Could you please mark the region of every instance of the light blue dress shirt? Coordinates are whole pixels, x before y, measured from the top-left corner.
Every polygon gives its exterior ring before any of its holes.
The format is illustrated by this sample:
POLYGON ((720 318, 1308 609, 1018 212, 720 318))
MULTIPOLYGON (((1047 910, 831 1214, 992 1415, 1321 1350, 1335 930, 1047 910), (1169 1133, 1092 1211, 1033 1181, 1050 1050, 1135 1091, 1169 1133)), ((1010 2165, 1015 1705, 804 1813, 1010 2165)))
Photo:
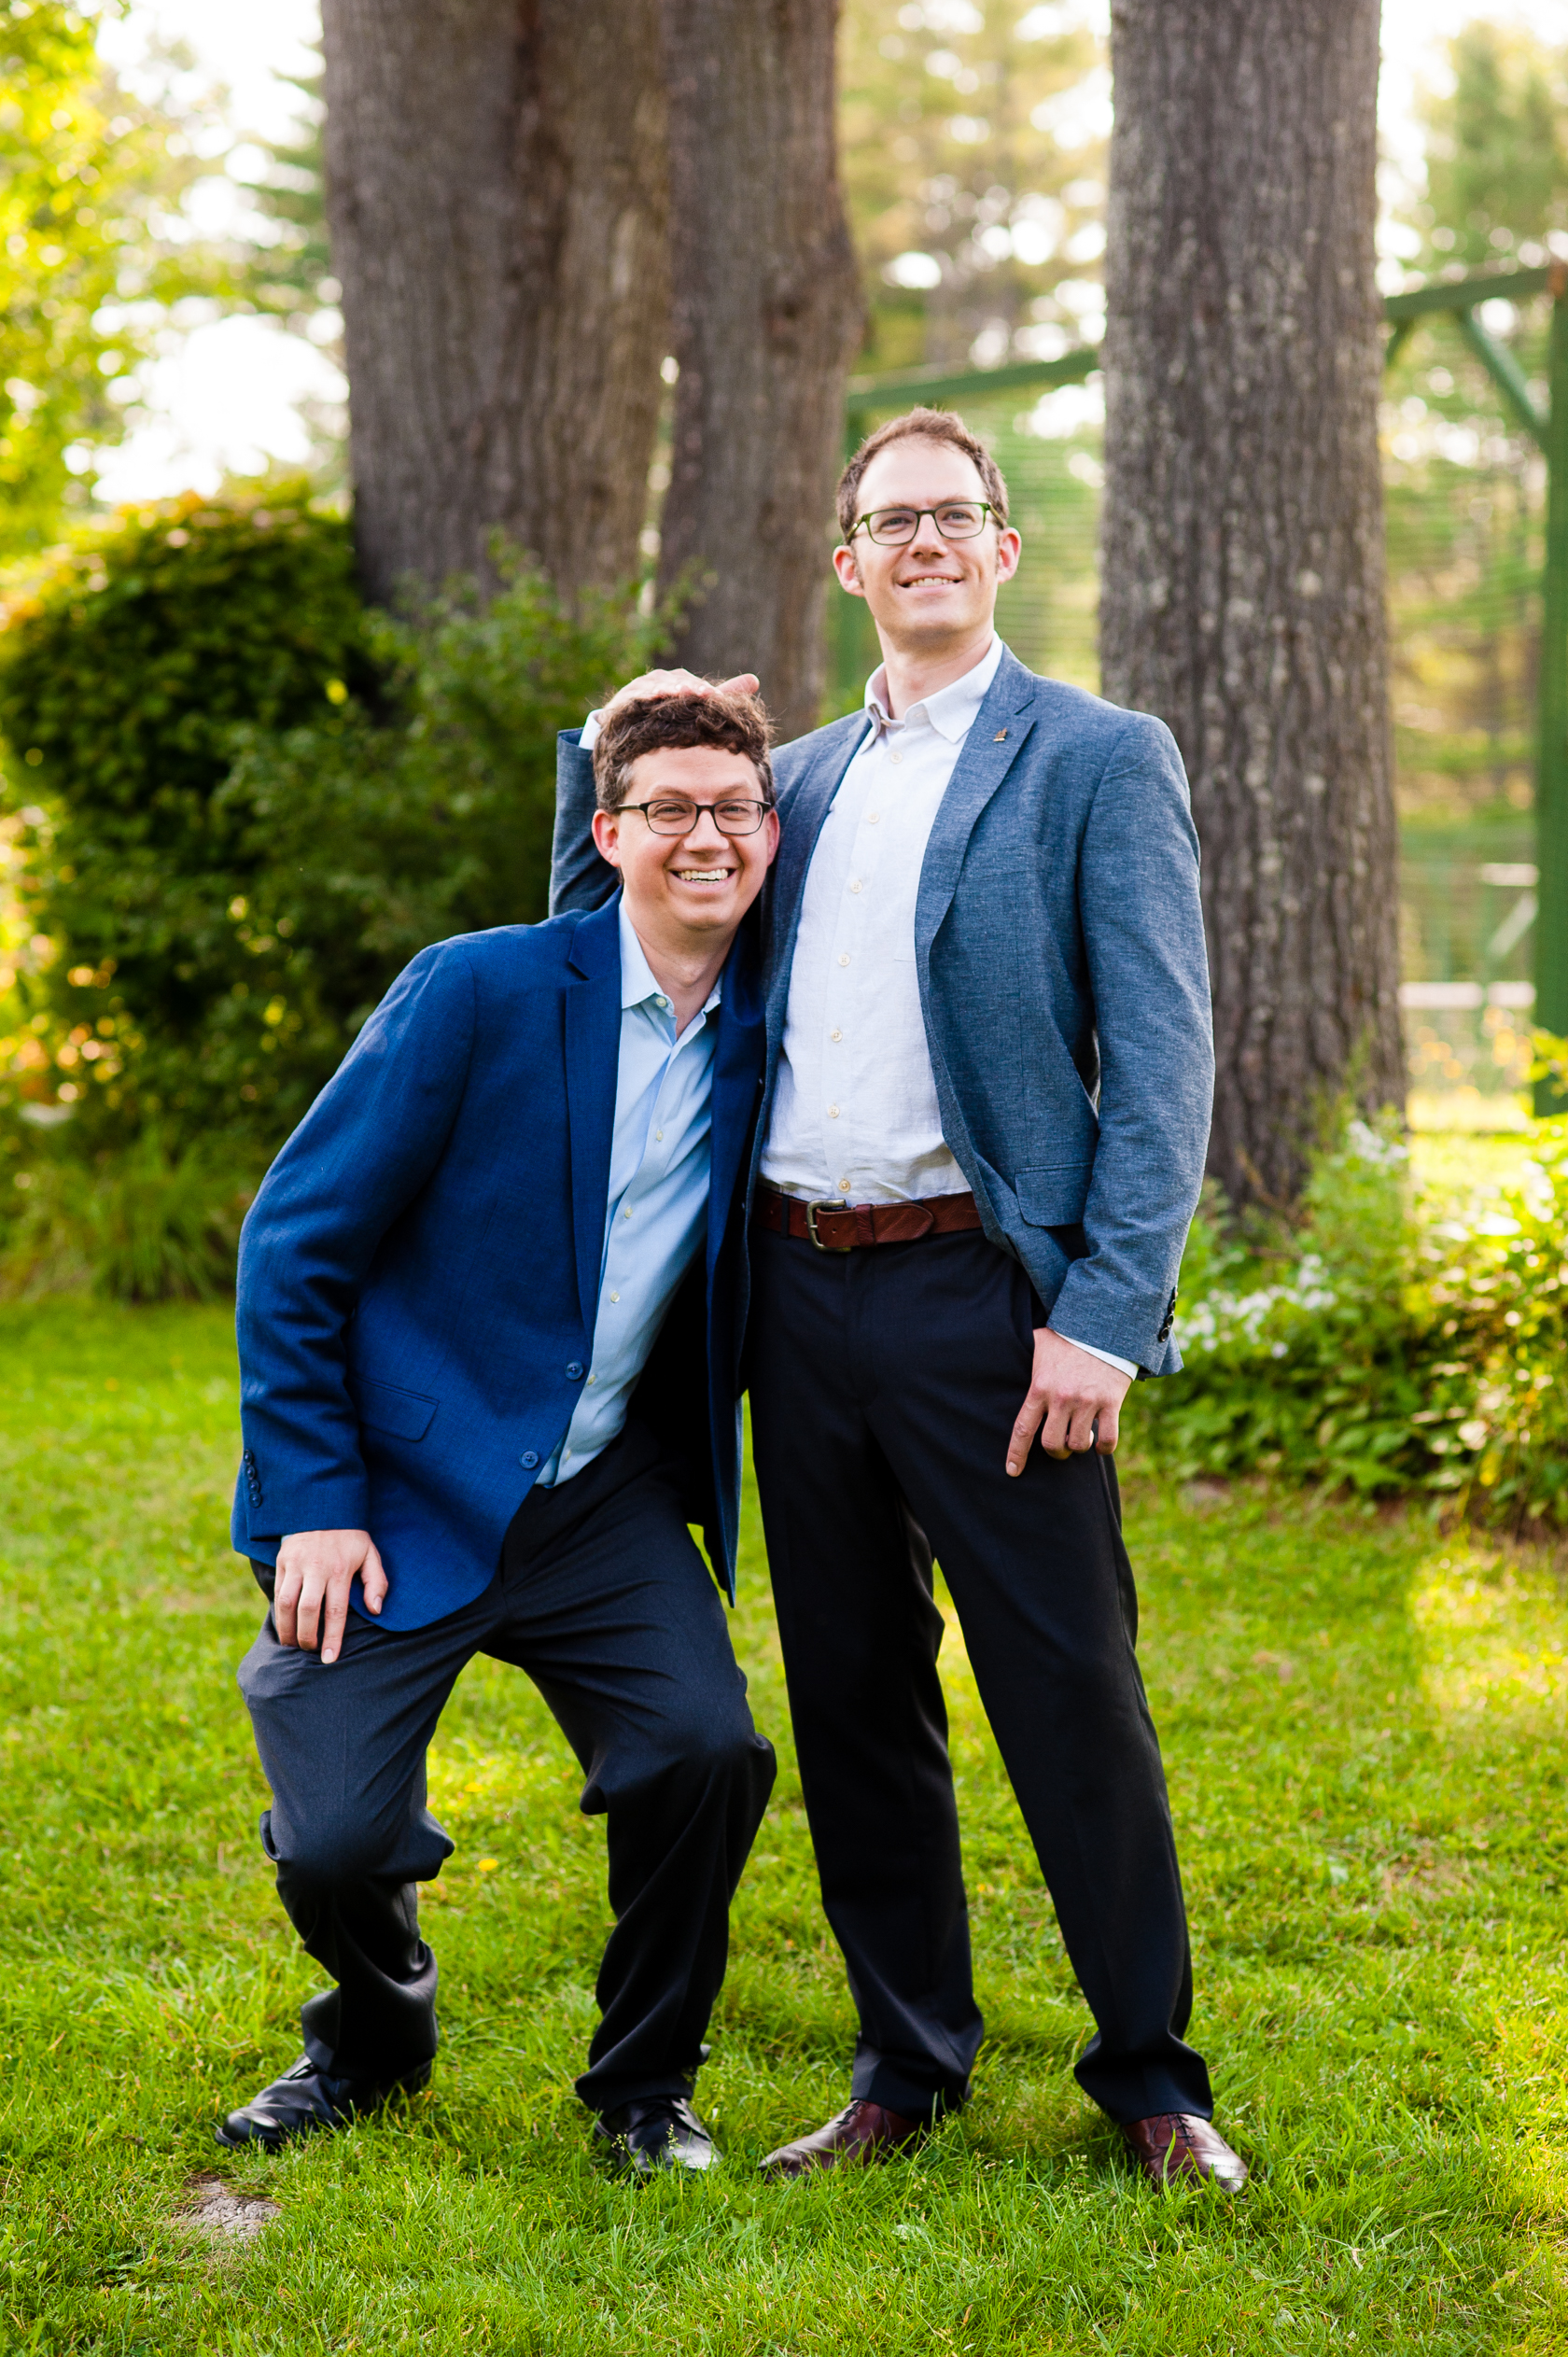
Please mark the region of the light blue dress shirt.
POLYGON ((672 1003, 653 976, 623 903, 619 914, 622 982, 622 1015, 612 1146, 600 1284, 588 1377, 562 1442, 539 1478, 541 1486, 564 1481, 584 1468, 623 1429, 631 1392, 644 1368, 674 1296, 706 1238, 710 1159, 711 1083, 721 986, 678 1038, 672 1003))

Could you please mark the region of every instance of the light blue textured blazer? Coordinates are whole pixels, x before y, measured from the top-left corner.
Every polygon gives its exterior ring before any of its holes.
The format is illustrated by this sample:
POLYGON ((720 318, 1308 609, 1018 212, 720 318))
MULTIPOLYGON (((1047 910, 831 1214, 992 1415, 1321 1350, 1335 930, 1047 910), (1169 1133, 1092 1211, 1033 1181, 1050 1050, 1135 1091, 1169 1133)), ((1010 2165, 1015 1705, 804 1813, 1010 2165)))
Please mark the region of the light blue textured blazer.
MULTIPOLYGON (((1162 1375, 1181 1367, 1171 1332, 1179 1264, 1203 1177, 1213 1088, 1211 1006, 1197 845, 1182 758, 1165 724, 1030 672, 1007 652, 961 751, 929 839, 916 909, 916 964, 945 1137, 977 1200, 987 1235, 1018 1258, 1062 1330, 1162 1375)), ((862 712, 839 720, 780 750, 775 760, 783 841, 763 903, 766 1035, 765 1087, 747 1185, 754 1188, 777 1076, 791 966, 807 866, 841 779, 871 723, 862 712)), ((560 738, 551 909, 596 906, 617 881, 592 845, 593 763, 569 731, 560 738)))

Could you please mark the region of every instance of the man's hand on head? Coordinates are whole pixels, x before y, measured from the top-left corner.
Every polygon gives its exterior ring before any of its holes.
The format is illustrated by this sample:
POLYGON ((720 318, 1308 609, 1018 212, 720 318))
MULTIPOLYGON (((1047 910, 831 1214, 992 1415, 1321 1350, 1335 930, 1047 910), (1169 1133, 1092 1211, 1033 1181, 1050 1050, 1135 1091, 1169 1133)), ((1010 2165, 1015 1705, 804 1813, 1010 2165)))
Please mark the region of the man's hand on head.
POLYGON ((759 686, 759 678, 750 672, 739 674, 716 684, 684 669, 655 669, 624 684, 602 709, 602 718, 627 703, 667 694, 755 694, 759 686))
POLYGON ((1131 1378, 1052 1331, 1049 1326, 1034 1329, 1034 1362, 1030 1385, 1010 1437, 1007 1451, 1007 1472, 1014 1477, 1022 1474, 1037 1430, 1045 1452, 1059 1461, 1095 1447, 1100 1453, 1113 1454, 1117 1446, 1119 1410, 1131 1378))
POLYGON ((366 1606, 373 1614, 379 1613, 389 1585, 378 1550, 365 1530, 327 1530, 293 1534, 283 1538, 277 1560, 273 1611, 280 1643, 291 1648, 318 1649, 324 1666, 338 1659, 347 1618, 352 1580, 359 1575, 366 1606))

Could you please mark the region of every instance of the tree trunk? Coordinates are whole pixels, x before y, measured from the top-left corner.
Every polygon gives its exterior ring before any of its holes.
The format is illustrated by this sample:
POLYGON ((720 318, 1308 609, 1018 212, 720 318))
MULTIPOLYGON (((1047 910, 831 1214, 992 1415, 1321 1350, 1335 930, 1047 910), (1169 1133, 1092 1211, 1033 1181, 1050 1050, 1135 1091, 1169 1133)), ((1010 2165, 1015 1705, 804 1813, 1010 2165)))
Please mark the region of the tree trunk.
POLYGON ((365 590, 384 602, 409 574, 432 584, 457 571, 485 576, 488 543, 497 527, 529 553, 563 592, 625 580, 635 572, 668 331, 666 159, 655 0, 324 0, 328 201, 334 269, 343 288, 357 541, 365 590))
POLYGON ((1397 1004, 1397 867, 1387 706, 1381 493, 1376 428, 1381 353, 1374 258, 1379 0, 1318 0, 1310 7, 1258 7, 1255 0, 1113 0, 1114 121, 1110 161, 1106 471, 1101 637, 1105 694, 1167 720, 1187 764, 1204 860, 1204 897, 1215 1003, 1218 1083, 1211 1168, 1235 1200, 1293 1199, 1319 1106, 1349 1086, 1366 1107, 1400 1101, 1405 1081, 1397 1004))
POLYGON ((690 570, 701 583, 701 601, 688 610, 677 659, 706 674, 755 669, 786 738, 817 725, 822 688, 822 604, 828 579, 833 490, 841 458, 845 381, 862 321, 858 274, 835 172, 834 51, 838 0, 664 0, 669 125, 677 381, 670 483, 663 514, 660 582, 666 590, 690 570))

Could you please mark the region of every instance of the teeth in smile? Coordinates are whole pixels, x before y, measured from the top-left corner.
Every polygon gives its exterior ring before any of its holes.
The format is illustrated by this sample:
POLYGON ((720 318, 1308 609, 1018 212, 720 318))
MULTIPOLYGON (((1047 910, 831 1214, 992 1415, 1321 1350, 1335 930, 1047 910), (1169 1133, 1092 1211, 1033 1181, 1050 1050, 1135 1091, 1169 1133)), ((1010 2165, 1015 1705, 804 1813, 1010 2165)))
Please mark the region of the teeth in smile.
POLYGON ((681 880, 695 882, 720 882, 725 880, 729 871, 721 868, 706 870, 686 870, 678 872, 681 880))

